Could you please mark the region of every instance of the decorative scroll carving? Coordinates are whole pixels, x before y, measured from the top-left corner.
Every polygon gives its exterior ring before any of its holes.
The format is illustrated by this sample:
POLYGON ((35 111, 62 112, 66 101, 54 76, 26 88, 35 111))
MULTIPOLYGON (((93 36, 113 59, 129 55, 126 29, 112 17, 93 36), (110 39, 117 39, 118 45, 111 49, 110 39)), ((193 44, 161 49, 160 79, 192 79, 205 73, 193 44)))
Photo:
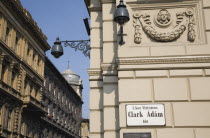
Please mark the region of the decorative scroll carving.
POLYGON ((196 37, 195 26, 194 12, 192 8, 188 8, 185 12, 178 12, 175 14, 177 19, 176 20, 175 25, 172 26, 173 19, 172 21, 171 15, 167 9, 161 9, 154 18, 154 23, 152 23, 150 14, 146 13, 147 14, 143 14, 139 11, 134 12, 134 25, 133 23, 135 30, 134 37, 134 41, 136 44, 140 44, 142 39, 142 30, 152 39, 159 42, 171 42, 176 40, 181 37, 181 36, 185 31, 187 28, 188 32, 187 37, 189 42, 194 42, 196 37))

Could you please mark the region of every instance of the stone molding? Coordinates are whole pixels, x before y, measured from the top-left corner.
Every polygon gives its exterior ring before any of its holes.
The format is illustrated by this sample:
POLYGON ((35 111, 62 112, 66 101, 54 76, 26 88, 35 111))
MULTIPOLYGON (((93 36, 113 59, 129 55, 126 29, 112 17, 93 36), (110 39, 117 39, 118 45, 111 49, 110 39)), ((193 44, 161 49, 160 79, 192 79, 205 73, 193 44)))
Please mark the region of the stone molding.
POLYGON ((117 65, 115 64, 102 64, 101 67, 103 71, 113 71, 117 70, 117 65))
POLYGON ((102 7, 89 7, 90 12, 97 11, 102 11, 102 7))
POLYGON ((140 58, 120 58, 115 61, 120 65, 136 65, 153 64, 171 64, 188 63, 209 63, 210 61, 210 56, 184 56, 180 57, 156 57, 140 58))
POLYGON ((99 76, 103 73, 102 72, 101 70, 93 70, 89 69, 88 72, 89 75, 92 76, 99 76))
POLYGON ((116 3, 116 0, 101 0, 102 5, 103 4, 116 3))

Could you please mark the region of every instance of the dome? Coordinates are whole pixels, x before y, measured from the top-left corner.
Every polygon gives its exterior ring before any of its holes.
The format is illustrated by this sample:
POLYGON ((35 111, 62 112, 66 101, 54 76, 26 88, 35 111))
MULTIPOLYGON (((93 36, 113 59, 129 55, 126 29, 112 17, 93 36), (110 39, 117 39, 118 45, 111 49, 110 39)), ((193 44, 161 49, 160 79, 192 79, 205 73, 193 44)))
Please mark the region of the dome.
POLYGON ((80 76, 73 72, 69 69, 66 70, 62 73, 61 73, 64 78, 66 79, 69 84, 75 84, 79 85, 80 81, 80 76))

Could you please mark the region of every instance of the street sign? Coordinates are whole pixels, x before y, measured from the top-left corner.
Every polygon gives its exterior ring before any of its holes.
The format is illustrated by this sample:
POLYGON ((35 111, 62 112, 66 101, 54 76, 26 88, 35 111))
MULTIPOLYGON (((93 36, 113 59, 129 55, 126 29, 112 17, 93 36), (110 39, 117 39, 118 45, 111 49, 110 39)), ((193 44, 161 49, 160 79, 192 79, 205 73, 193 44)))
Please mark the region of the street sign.
POLYGON ((165 114, 164 105, 162 104, 138 104, 134 105, 126 105, 126 110, 127 122, 127 126, 164 126, 165 124, 165 114))

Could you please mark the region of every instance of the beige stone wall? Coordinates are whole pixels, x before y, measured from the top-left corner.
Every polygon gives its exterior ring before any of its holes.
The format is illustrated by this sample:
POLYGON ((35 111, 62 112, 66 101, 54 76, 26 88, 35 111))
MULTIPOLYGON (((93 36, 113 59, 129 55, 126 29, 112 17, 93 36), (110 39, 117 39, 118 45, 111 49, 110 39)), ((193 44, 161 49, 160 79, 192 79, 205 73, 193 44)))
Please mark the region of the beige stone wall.
POLYGON ((117 34, 120 27, 113 22, 113 14, 119 1, 105 0, 93 0, 90 7, 91 13, 91 23, 92 27, 91 34, 91 66, 89 70, 91 91, 90 92, 90 138, 123 138, 123 133, 151 132, 153 138, 210 138, 210 75, 210 50, 209 39, 210 21, 208 17, 210 14, 210 4, 209 0, 186 0, 174 2, 164 2, 162 3, 158 0, 154 2, 129 0, 125 0, 130 16, 130 21, 124 27, 124 31, 125 45, 118 45, 119 38, 117 34), (184 11, 189 8, 193 8, 194 12, 196 37, 194 41, 188 41, 188 25, 186 24, 186 31, 178 38, 171 42, 158 42, 149 37, 143 30, 139 30, 142 34, 141 43, 137 44, 134 41, 135 30, 134 25, 134 12, 139 10, 143 13, 150 13, 152 18, 153 10, 168 9, 172 16, 172 20, 176 22, 176 13, 180 11, 184 11), (165 110, 166 126, 156 127, 152 126, 142 127, 128 127, 126 123, 126 115, 125 106, 129 104, 152 104, 160 103, 165 105, 165 110))

